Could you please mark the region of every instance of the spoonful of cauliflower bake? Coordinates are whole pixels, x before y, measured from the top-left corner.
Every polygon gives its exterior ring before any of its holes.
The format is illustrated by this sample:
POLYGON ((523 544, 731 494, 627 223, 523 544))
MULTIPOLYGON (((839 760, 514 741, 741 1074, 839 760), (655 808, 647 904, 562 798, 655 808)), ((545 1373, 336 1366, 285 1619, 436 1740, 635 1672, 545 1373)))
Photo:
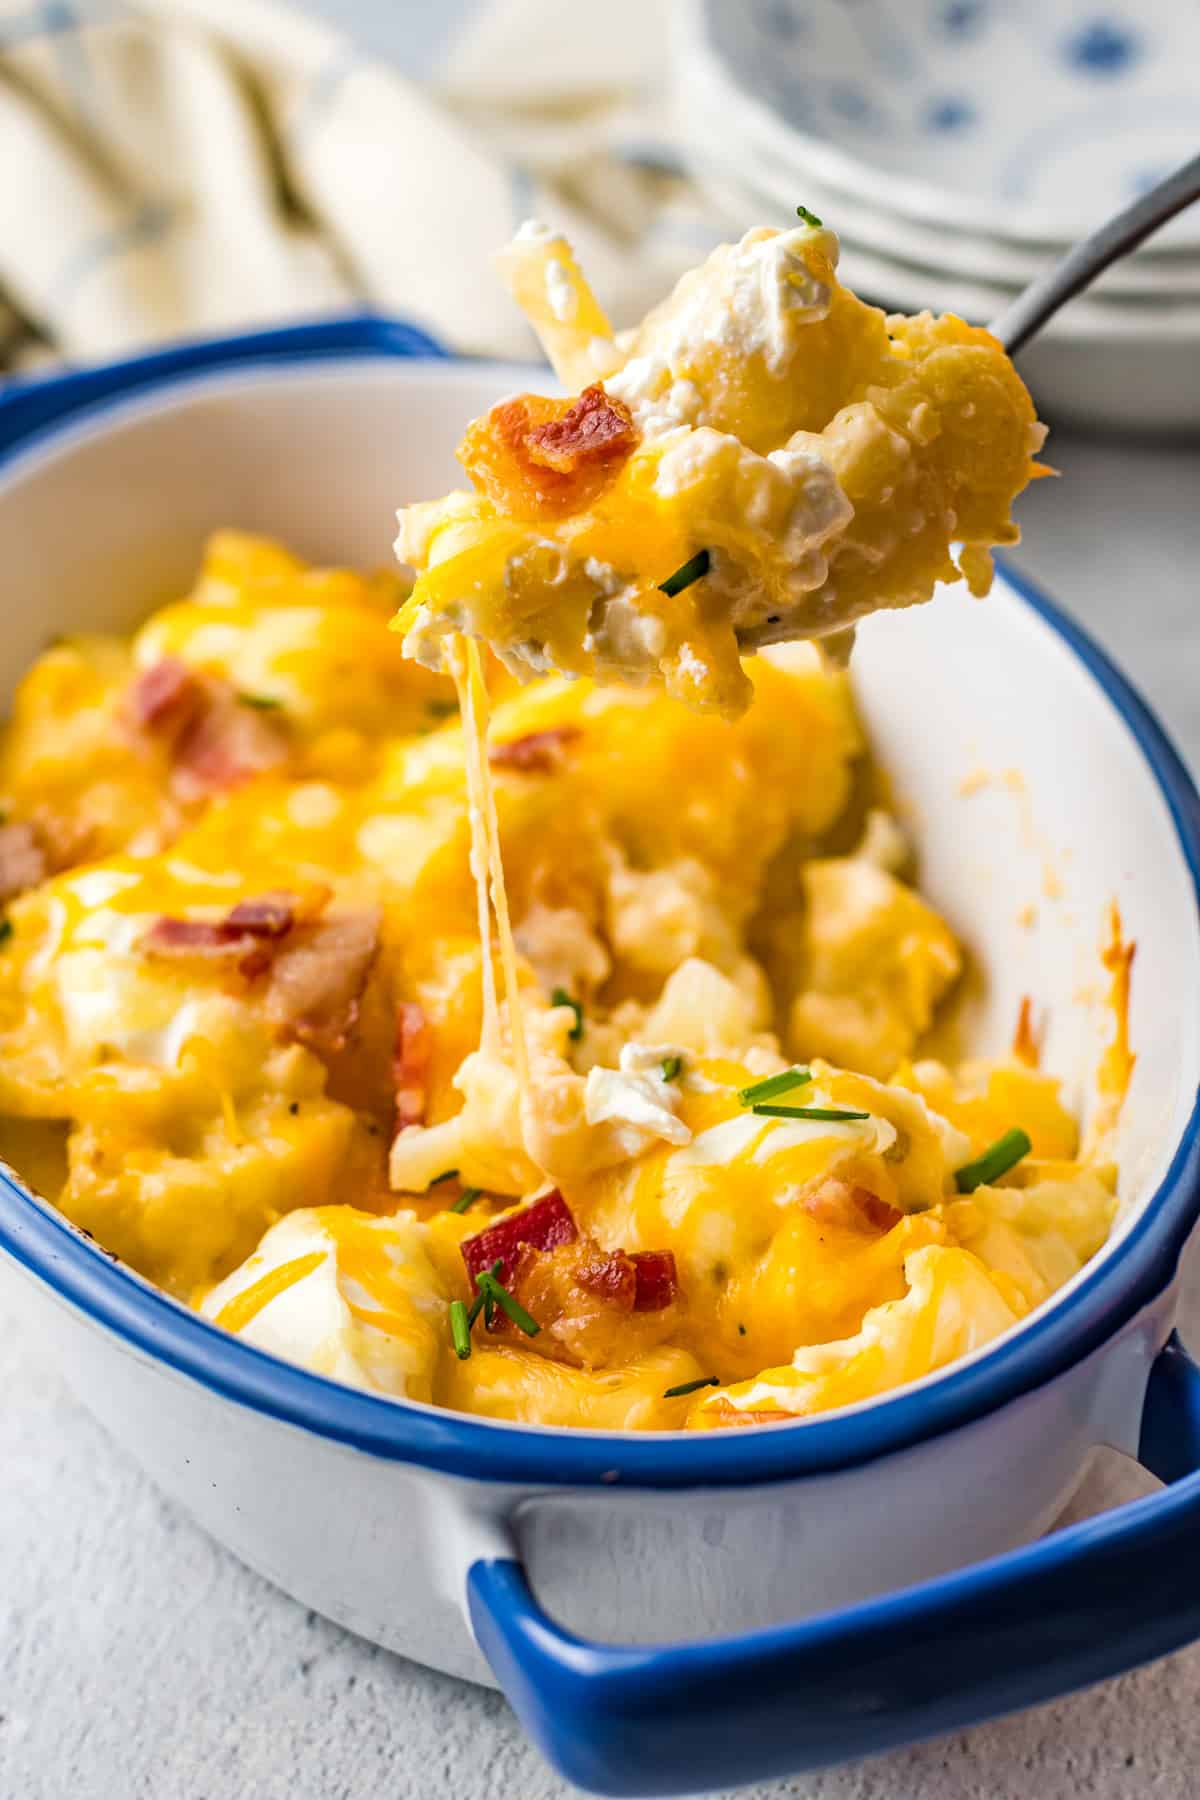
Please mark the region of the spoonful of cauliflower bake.
POLYGON ((976 595, 989 590, 992 547, 1017 541, 1011 502, 1042 469, 1035 460, 1046 432, 1000 340, 952 316, 887 317, 837 281, 838 239, 804 208, 794 229, 758 228, 717 249, 632 331, 615 334, 564 238, 531 221, 500 256, 501 269, 570 397, 516 394, 470 424, 457 452, 473 486, 402 510, 396 552, 418 575, 398 620, 406 652, 432 668, 444 667, 447 638, 459 633, 482 640, 518 678, 551 672, 638 684, 657 683, 690 706, 738 717, 753 693, 740 656, 786 639, 818 639, 835 661, 846 652, 855 623, 870 612, 928 601, 937 583, 964 577, 976 595))

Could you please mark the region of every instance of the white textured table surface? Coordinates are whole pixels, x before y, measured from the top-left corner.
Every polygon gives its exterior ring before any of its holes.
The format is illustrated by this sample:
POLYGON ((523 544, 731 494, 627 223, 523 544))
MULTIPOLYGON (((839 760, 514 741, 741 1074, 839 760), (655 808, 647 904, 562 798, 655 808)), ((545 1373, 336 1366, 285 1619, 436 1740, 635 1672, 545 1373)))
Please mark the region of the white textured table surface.
MULTIPOLYGON (((251 1575, 162 1500, 74 1403, 35 1345, 17 1342, 0 1315, 0 1800, 450 1800, 550 1800, 569 1791, 546 1770, 497 1696, 426 1672, 330 1627, 251 1575)), ((1141 684, 1196 767, 1200 767, 1200 586, 1197 575, 1200 451, 1128 451, 1055 439, 1053 456, 1065 480, 1036 488, 1025 505, 1022 565, 1091 626, 1141 684)), ((1200 1724, 1200 1647, 1068 1701, 902 1754, 749 1793, 823 1800, 1179 1800, 1196 1793, 1200 1724)), ((1137 1478, 1115 1458, 1090 1478, 1089 1495, 1125 1496, 1137 1478)), ((1189 1315, 1200 1342, 1200 1281, 1193 1279, 1189 1315)))

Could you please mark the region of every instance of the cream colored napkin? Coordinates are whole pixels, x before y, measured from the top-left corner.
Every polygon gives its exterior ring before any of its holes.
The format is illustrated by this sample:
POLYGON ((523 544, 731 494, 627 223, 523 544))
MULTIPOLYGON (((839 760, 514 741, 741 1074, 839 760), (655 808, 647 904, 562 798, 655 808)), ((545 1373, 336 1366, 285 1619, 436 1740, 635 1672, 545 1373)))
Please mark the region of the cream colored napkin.
POLYGON ((532 355, 532 341, 491 271, 491 254, 534 212, 569 231, 617 323, 630 321, 715 239, 672 159, 670 125, 659 89, 666 53, 666 0, 492 0, 453 50, 436 93, 421 90, 302 12, 261 0, 140 0, 135 4, 0 0, 0 367, 21 368, 48 358, 82 361, 121 355, 165 341, 368 307, 415 321, 458 350, 506 356, 532 355))

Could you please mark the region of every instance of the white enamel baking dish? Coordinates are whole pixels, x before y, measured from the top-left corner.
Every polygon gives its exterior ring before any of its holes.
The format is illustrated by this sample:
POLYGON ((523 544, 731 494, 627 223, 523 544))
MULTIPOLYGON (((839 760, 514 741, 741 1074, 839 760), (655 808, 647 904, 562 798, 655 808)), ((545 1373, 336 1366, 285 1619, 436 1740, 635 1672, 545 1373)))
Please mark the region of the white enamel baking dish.
MULTIPOLYGON (((216 1330, 112 1262, 12 1179, 0 1177, 0 1265, 27 1328, 50 1340, 81 1397, 167 1491, 238 1555, 299 1599, 367 1637, 439 1669, 502 1686, 551 1761, 580 1785, 615 1795, 693 1792, 870 1752, 1014 1708, 1122 1670, 1200 1633, 1200 1373, 1172 1336, 1176 1263, 1199 1206, 1200 802, 1161 730, 1112 665, 1045 601, 1005 578, 985 605, 952 593, 919 612, 863 629, 854 672, 862 710, 922 848, 923 884, 989 970, 976 1021, 981 1048, 1006 1042, 1020 994, 1030 991, 1049 1009, 1049 1066, 1083 1072, 1093 1059, 1095 1020, 1077 996, 1097 975, 1096 948, 1110 897, 1138 943, 1131 1028, 1138 1058, 1121 1140, 1126 1216, 1107 1250, 1021 1330, 949 1372, 878 1403, 794 1427, 627 1438, 500 1425, 361 1394, 280 1362, 216 1330), (1128 1450, 1171 1484, 1162 1493, 1034 1544, 1070 1496, 1096 1444, 1128 1450), (1022 774, 963 798, 963 776, 1016 769, 1022 774), (1017 920, 1036 901, 1036 929, 1017 920)), ((223 523, 270 531, 314 558, 386 561, 397 502, 441 490, 460 423, 529 373, 447 362, 415 331, 367 319, 189 347, 7 393, 0 401, 0 568, 5 692, 52 633, 128 626, 189 581, 204 534, 223 523)))

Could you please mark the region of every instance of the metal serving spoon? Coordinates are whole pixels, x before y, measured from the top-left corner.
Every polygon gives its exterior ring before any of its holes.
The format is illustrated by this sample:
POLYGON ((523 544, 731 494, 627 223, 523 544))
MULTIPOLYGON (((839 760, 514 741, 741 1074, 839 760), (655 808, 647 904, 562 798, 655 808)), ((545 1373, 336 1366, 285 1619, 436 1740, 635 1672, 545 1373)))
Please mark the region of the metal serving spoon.
POLYGON ((1021 292, 989 328, 1011 354, 1021 349, 1064 304, 1090 285, 1097 276, 1200 197, 1200 155, 1196 156, 1074 246, 1060 261, 1021 292))

